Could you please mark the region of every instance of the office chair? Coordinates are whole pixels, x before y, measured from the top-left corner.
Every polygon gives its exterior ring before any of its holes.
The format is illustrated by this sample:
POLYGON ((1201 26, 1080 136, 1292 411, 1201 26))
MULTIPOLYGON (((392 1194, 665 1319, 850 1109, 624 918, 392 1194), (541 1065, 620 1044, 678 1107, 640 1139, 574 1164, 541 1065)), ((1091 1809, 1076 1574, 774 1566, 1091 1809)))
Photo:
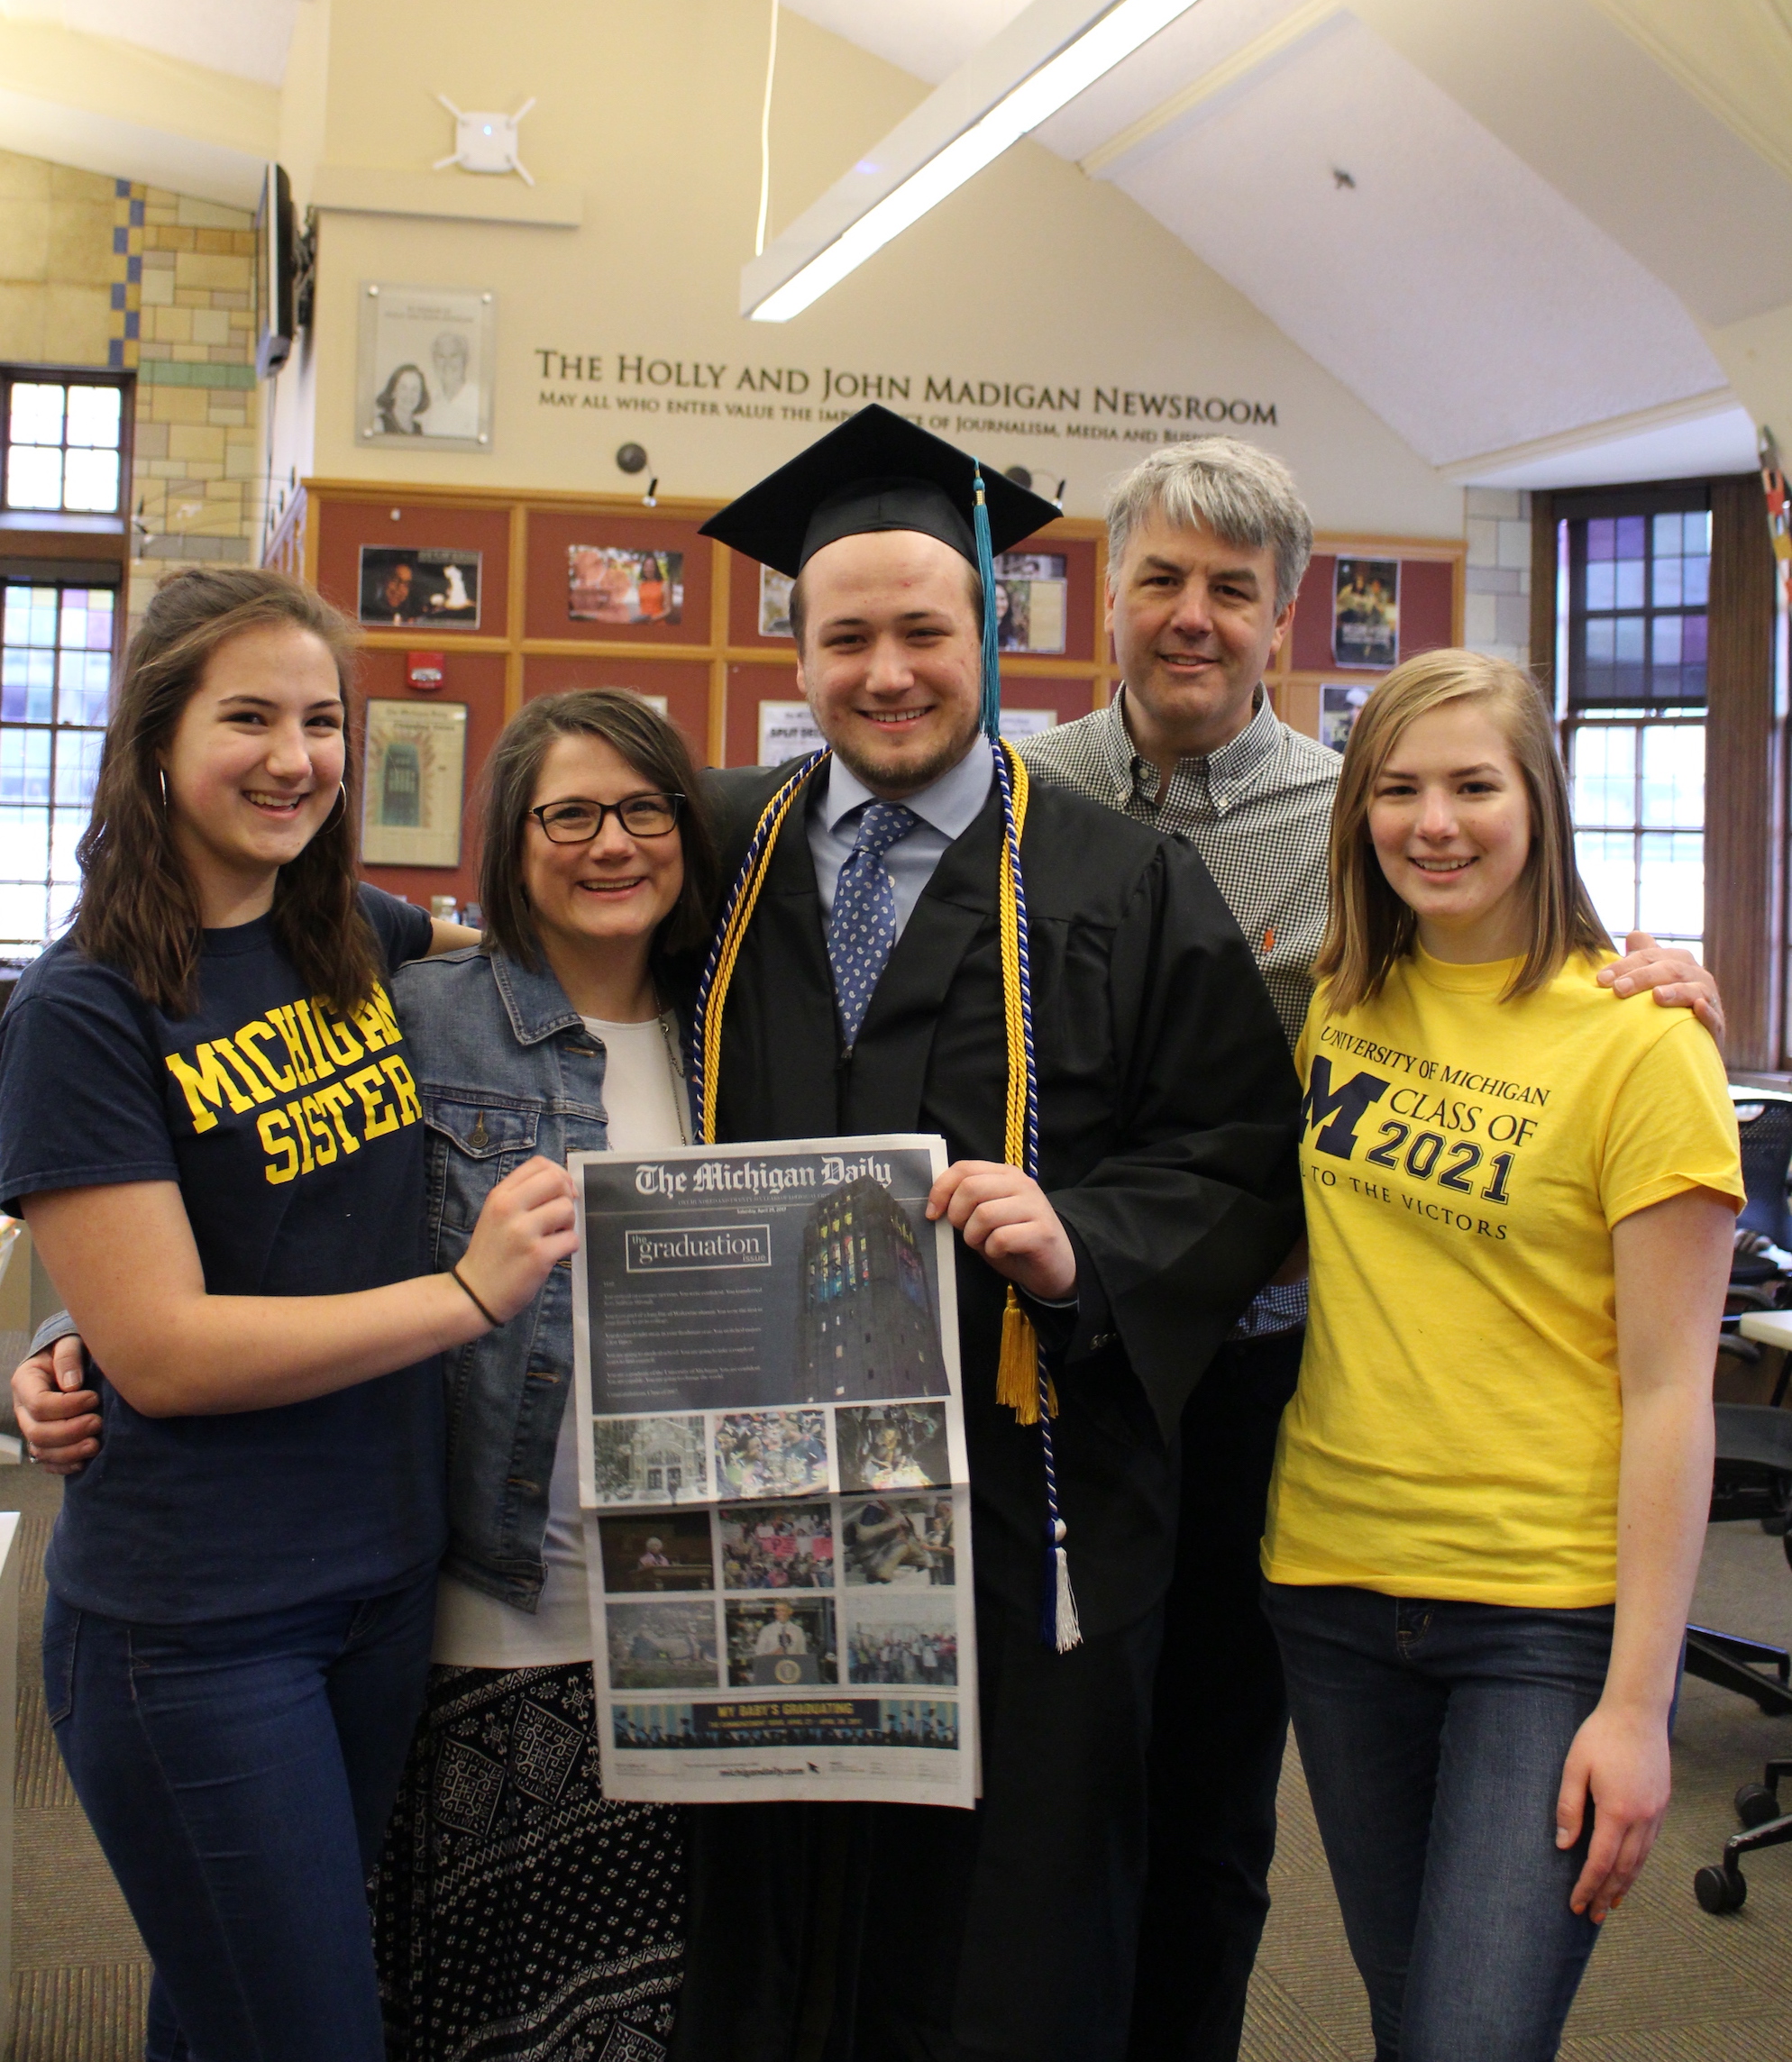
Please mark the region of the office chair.
POLYGON ((1731 1274, 1732 1295, 1745 1308, 1782 1308, 1792 1287, 1792 1210, 1787 1199, 1788 1171, 1792 1169, 1792 1092, 1730 1085, 1738 1124, 1746 1203, 1737 1220, 1738 1240, 1731 1274))
MULTIPOLYGON (((1718 1368, 1737 1374, 1760 1365, 1765 1348, 1778 1348, 1783 1355, 1767 1402, 1776 1408, 1785 1403, 1792 1379, 1792 1210, 1787 1199, 1788 1168, 1792 1168, 1792 1093, 1731 1085, 1738 1124, 1747 1202, 1738 1220, 1723 1318, 1717 1345, 1718 1368)), ((1769 1532, 1783 1535, 1792 1519, 1792 1473, 1721 1457, 1714 1478, 1713 1521, 1756 1517, 1769 1532)))
MULTIPOLYGON (((1778 1793, 1781 1777, 1792 1773, 1792 1756, 1769 1761, 1760 1784, 1746 1783, 1735 1793, 1735 1808, 1745 1829, 1726 1841, 1721 1862, 1698 1869, 1694 1877, 1694 1893, 1704 1911, 1715 1914, 1737 1911, 1747 1897, 1747 1884, 1738 1857, 1769 1847, 1792 1843, 1792 1812, 1783 1811, 1778 1793)), ((1751 1697, 1767 1715, 1792 1715, 1792 1657, 1786 1650, 1698 1626, 1687 1626, 1686 1664, 1688 1674, 1751 1697)), ((1720 1459, 1744 1463, 1781 1473, 1792 1472, 1792 1412, 1765 1406, 1716 1405, 1716 1450, 1720 1459)), ((1782 1532, 1782 1547, 1792 1565, 1792 1537, 1782 1532)))

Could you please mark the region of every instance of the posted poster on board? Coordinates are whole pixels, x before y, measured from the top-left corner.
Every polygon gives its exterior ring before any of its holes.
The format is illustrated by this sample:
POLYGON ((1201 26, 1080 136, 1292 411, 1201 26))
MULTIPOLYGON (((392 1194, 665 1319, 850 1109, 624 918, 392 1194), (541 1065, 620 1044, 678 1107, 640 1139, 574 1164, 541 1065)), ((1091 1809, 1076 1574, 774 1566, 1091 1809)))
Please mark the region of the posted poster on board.
POLYGON ((894 1135, 672 1150, 657 1155, 573 1154, 581 1245, 574 1267, 575 1380, 605 1794, 626 1802, 855 1801, 972 1805, 977 1793, 976 1681, 967 1465, 960 1385, 953 1250, 949 1226, 926 1222, 925 1199, 947 1154, 937 1136, 894 1135))
POLYGON ((1386 668, 1397 664, 1399 654, 1399 561, 1340 556, 1336 562, 1333 598, 1332 652, 1334 664, 1386 668))

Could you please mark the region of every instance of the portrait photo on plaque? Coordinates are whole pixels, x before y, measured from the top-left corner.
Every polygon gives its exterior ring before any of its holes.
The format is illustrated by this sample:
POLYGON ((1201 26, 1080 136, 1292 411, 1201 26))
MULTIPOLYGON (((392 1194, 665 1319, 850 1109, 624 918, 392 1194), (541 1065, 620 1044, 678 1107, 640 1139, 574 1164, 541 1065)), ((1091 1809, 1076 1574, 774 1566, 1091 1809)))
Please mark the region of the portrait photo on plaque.
POLYGON ((681 621, 683 553, 651 548, 571 545, 568 547, 569 588, 569 619, 619 625, 676 624, 681 621))
POLYGON ((997 555, 994 561, 998 646, 1001 650, 1019 653, 1062 653, 1065 649, 1066 579, 1067 561, 1065 554, 1012 552, 997 555))
POLYGON ((481 552, 441 547, 361 546, 360 550, 358 616, 362 625, 371 626, 407 626, 423 624, 434 628, 477 629, 480 622, 481 552))
POLYGON ((373 698, 367 704, 361 857, 370 864, 459 867, 461 856, 468 710, 465 704, 373 698))
POLYGON ((488 291, 361 283, 357 380, 358 442, 364 444, 389 443, 478 452, 490 449, 495 297, 488 291))
POLYGON ((1336 562, 1333 598, 1332 652, 1334 664, 1390 669, 1398 662, 1398 608, 1399 561, 1340 556, 1336 562))

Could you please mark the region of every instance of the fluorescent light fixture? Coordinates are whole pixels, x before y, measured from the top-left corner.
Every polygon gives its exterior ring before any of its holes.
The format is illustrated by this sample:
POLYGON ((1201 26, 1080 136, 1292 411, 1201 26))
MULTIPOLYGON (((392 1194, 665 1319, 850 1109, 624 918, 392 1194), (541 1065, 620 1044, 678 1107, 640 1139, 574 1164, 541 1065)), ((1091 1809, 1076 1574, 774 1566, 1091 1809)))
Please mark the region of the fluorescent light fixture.
POLYGON ((1012 87, 974 125, 959 133, 853 222, 789 278, 745 311, 756 322, 782 322, 797 315, 941 201, 1195 4, 1197 0, 1120 0, 1092 25, 1012 87))

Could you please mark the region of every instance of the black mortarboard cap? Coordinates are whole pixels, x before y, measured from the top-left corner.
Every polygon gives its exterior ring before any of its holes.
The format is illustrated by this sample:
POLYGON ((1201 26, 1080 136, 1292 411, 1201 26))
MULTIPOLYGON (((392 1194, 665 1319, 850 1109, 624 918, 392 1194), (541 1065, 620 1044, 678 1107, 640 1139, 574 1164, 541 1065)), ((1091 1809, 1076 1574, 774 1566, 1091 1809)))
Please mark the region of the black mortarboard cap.
MULTIPOLYGON (((702 526, 702 534, 793 578, 815 552, 839 538, 875 531, 909 530, 937 537, 977 565, 973 520, 977 461, 955 447, 877 403, 862 409, 720 511, 702 526)), ((1057 507, 985 466, 983 474, 992 552, 1006 551, 1059 517, 1057 507)))

